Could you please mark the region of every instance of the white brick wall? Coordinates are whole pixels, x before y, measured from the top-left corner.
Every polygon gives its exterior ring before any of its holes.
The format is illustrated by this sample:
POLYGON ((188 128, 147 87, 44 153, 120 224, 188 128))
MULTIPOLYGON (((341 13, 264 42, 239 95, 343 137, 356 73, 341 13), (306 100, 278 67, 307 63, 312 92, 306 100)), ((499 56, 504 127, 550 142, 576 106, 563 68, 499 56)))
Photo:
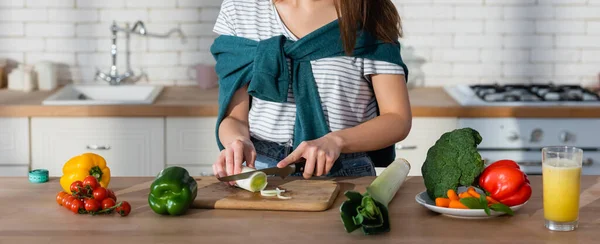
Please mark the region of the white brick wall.
MULTIPOLYGON (((594 82, 600 70, 600 0, 393 0, 402 16, 404 27, 403 56, 414 76, 408 77, 419 81, 419 85, 433 86, 459 83, 475 83, 542 82, 589 83, 594 82)), ((130 43, 132 68, 139 73, 142 69, 146 74, 150 83, 169 85, 194 85, 194 75, 189 68, 197 63, 215 64, 209 50, 215 35, 211 32, 222 0, 0 0, 0 57, 31 64, 43 60, 51 60, 61 64, 60 78, 66 81, 92 82, 96 68, 107 69, 110 65, 110 25, 114 19, 120 26, 139 20, 144 21, 149 32, 161 34, 173 28, 181 28, 187 38, 185 43, 175 36, 169 39, 147 38, 133 35, 130 43)), ((125 41, 121 32, 118 42, 118 67, 123 72, 125 65, 125 41)))

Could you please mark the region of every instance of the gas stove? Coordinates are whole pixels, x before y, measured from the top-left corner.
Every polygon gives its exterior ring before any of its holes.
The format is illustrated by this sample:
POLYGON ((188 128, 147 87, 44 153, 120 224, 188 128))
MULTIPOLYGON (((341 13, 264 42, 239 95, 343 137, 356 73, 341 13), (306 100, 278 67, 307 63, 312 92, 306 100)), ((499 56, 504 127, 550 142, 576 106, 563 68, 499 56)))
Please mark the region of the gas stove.
POLYGON ((461 106, 600 106, 600 96, 578 85, 555 85, 550 83, 548 84, 512 84, 500 85, 496 84, 492 85, 466 85, 448 86, 444 88, 448 94, 456 100, 461 106))

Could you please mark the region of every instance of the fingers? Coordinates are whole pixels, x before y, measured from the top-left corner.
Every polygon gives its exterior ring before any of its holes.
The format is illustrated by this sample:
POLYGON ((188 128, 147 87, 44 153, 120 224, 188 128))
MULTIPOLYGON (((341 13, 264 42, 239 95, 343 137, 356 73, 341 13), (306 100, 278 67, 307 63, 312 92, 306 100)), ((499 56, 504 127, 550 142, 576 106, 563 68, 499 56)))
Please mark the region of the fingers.
POLYGON ((241 173, 242 169, 242 165, 244 161, 244 146, 242 142, 238 140, 239 141, 234 141, 231 146, 233 150, 234 161, 233 174, 237 174, 241 173))
POLYGON ((306 147, 306 143, 304 142, 302 142, 295 150, 277 164, 277 167, 281 168, 285 167, 290 164, 297 162, 302 156, 306 147))
POLYGON ((321 150, 320 149, 317 153, 316 170, 316 176, 321 176, 325 173, 326 169, 326 152, 321 150))
POLYGON ((325 155, 325 174, 329 173, 335 162, 339 156, 333 156, 329 153, 325 155))
POLYGON ((232 175, 234 171, 234 151, 230 148, 226 148, 225 151, 225 168, 227 175, 232 175))
POLYGON ((257 155, 257 154, 254 148, 250 148, 252 149, 248 149, 246 153, 244 155, 246 163, 246 166, 251 168, 255 168, 255 162, 257 155))
POLYGON ((315 148, 313 149, 309 149, 305 152, 305 156, 306 162, 303 174, 304 179, 308 179, 312 177, 315 171, 315 167, 317 167, 316 162, 317 164, 317 149, 315 148))

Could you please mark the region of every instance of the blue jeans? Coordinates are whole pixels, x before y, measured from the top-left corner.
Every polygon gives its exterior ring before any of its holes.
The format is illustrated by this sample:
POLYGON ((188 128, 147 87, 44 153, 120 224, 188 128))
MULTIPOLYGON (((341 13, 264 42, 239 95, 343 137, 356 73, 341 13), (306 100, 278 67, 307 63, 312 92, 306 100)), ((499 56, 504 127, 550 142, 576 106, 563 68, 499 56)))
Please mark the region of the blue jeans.
MULTIPOLYGON (((358 176, 375 176, 376 172, 373 163, 370 158, 366 153, 353 153, 349 154, 341 154, 332 167, 330 171, 326 176, 329 177, 358 176)), ((262 169, 276 166, 279 161, 285 158, 288 154, 292 152, 292 148, 277 143, 251 138, 257 153, 255 164, 256 169, 262 169)), ((293 176, 301 176, 299 173, 293 176)))

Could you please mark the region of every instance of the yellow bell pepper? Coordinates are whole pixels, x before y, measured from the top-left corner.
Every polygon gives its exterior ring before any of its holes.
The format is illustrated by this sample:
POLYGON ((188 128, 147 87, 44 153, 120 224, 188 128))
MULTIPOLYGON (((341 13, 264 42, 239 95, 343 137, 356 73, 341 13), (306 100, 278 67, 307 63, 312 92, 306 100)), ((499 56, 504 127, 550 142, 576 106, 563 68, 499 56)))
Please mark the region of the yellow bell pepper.
POLYGON ((74 157, 67 161, 63 167, 63 175, 60 179, 60 184, 65 192, 72 194, 70 190, 70 185, 76 181, 83 181, 85 177, 90 175, 94 176, 102 187, 108 187, 110 180, 110 169, 107 167, 105 159, 99 155, 92 153, 86 153, 74 157))

